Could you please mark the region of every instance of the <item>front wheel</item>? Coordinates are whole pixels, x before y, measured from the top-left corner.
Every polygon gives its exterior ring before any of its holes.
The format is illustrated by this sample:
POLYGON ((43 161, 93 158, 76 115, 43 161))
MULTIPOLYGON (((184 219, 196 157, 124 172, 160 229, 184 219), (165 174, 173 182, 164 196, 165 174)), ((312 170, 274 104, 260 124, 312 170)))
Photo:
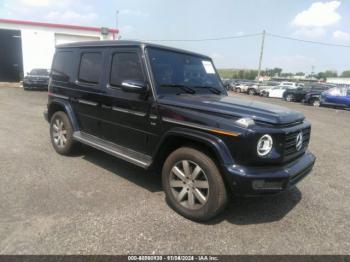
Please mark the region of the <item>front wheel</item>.
POLYGON ((318 98, 314 98, 316 99, 313 99, 312 104, 314 107, 320 107, 321 105, 320 100, 318 98))
POLYGON ((248 92, 249 95, 255 95, 255 93, 256 93, 254 89, 250 89, 248 92))
POLYGON ((193 148, 183 147, 171 153, 165 162, 162 172, 162 178, 163 188, 165 192, 167 201, 174 210, 186 218, 197 221, 205 221, 211 219, 223 210, 227 202, 227 194, 224 182, 219 170, 214 161, 202 152, 193 148))

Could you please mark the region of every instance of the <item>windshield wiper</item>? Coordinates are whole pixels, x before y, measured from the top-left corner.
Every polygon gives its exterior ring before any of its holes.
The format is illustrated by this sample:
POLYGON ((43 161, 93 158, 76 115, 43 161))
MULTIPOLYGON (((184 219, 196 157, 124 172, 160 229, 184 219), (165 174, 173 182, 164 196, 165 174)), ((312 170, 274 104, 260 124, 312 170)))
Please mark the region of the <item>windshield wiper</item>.
POLYGON ((188 86, 177 84, 161 84, 160 87, 172 87, 179 88, 186 92, 187 93, 191 94, 195 94, 196 92, 195 90, 188 86))
POLYGON ((194 86, 194 88, 203 88, 207 89, 213 93, 218 95, 222 94, 222 91, 217 88, 210 86, 194 86))

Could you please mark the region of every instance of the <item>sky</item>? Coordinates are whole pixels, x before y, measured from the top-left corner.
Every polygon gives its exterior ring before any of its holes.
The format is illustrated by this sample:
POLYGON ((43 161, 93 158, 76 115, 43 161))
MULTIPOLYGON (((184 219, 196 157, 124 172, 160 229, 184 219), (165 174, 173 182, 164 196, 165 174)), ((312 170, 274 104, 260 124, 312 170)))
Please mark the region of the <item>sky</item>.
MULTIPOLYGON (((151 40, 188 40, 240 36, 259 33, 265 30, 269 33, 295 38, 314 41, 350 45, 350 0, 330 1, 300 0, 168 0, 102 0, 98 1, 90 0, 0 0, 0 18, 29 20, 115 28, 117 24, 116 14, 118 9, 118 26, 122 39, 151 40)), ((282 67, 284 72, 302 72, 310 73, 313 66, 315 72, 327 70, 336 70, 340 73, 345 70, 350 68, 350 47, 340 47, 317 45, 276 38, 266 35, 264 54, 262 68, 282 67)), ((206 54, 212 57, 217 68, 234 68, 257 69, 262 37, 258 35, 253 37, 230 39, 215 41, 163 41, 159 43, 206 54)))

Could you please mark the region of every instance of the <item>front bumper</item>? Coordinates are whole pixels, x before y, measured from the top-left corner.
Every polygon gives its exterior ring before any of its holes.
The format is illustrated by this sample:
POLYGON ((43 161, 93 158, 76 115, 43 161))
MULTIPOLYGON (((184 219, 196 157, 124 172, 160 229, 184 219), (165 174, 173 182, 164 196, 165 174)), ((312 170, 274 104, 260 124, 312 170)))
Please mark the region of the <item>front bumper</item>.
POLYGON ((23 83, 23 87, 32 89, 39 88, 48 88, 49 83, 48 82, 38 81, 24 81, 23 83))
POLYGON ((224 166, 227 176, 226 176, 234 195, 245 196, 254 196, 280 193, 294 186, 305 177, 310 174, 315 162, 316 158, 311 152, 307 152, 300 158, 283 166, 265 167, 248 167, 236 165, 224 166))

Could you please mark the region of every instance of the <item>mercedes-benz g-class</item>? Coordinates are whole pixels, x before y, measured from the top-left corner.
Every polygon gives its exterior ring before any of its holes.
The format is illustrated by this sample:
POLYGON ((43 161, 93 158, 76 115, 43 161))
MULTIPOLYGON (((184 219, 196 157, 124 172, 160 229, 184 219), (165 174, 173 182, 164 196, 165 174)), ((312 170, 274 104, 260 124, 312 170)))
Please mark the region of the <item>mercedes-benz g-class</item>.
POLYGON ((200 221, 208 220, 218 214, 225 206, 231 195, 255 196, 280 193, 292 187, 309 173, 313 167, 316 157, 308 151, 311 127, 302 114, 285 108, 229 96, 224 88, 212 61, 209 57, 191 52, 152 44, 130 41, 103 41, 66 44, 57 47, 52 67, 48 97, 48 109, 45 115, 50 124, 50 134, 53 147, 60 154, 69 155, 79 142, 101 150, 145 169, 153 168, 161 173, 163 186, 167 200, 171 207, 185 217, 200 221))

